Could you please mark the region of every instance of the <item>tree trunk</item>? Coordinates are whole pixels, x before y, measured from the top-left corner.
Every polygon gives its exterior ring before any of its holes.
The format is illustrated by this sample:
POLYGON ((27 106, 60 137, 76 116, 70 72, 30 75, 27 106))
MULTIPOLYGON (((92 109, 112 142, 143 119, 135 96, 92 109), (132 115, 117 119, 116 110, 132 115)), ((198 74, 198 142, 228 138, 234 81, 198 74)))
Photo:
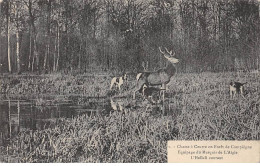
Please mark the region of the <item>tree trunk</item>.
POLYGON ((29 31, 29 54, 28 67, 28 71, 29 71, 31 67, 31 63, 32 51, 32 28, 30 24, 29 31))
MULTIPOLYGON (((45 54, 44 58, 43 71, 45 74, 46 70, 46 65, 47 61, 48 51, 46 51, 45 54)), ((48 43, 47 43, 45 47, 46 50, 48 50, 48 43)), ((48 42, 48 40, 46 41, 48 42)))
MULTIPOLYGON (((55 37, 54 48, 54 52, 53 63, 53 67, 52 71, 55 72, 56 62, 57 46, 57 34, 55 37)), ((57 31, 58 29, 58 25, 56 29, 57 31)))
POLYGON ((79 56, 78 63, 78 70, 81 71, 81 55, 82 47, 82 43, 81 45, 82 41, 80 44, 79 54, 78 52, 79 56))
POLYGON ((57 58, 55 70, 56 72, 58 69, 60 55, 60 33, 59 26, 58 24, 57 35, 57 58))
POLYGON ((17 72, 20 73, 20 53, 19 48, 20 50, 19 37, 19 30, 17 30, 16 35, 16 49, 17 63, 17 72))
POLYGON ((34 36, 34 40, 33 38, 34 42, 33 41, 34 45, 34 52, 33 50, 34 54, 33 52, 32 66, 31 64, 32 68, 32 73, 34 70, 34 64, 36 59, 36 70, 40 69, 39 68, 39 62, 37 49, 36 40, 36 36, 35 31, 33 32, 34 36))
POLYGON ((49 64, 48 62, 50 60, 48 59, 50 55, 50 29, 51 31, 50 27, 51 29, 50 25, 51 19, 50 21, 51 17, 50 19, 51 15, 51 2, 53 1, 49 0, 48 2, 47 11, 48 16, 47 17, 47 27, 46 31, 47 41, 46 48, 47 52, 45 53, 44 62, 43 69, 45 74, 47 67, 48 69, 49 64))
POLYGON ((33 73, 35 66, 35 59, 37 63, 36 64, 36 69, 38 70, 39 65, 37 61, 38 56, 36 42, 36 28, 34 24, 35 17, 34 17, 32 9, 33 9, 33 4, 32 0, 29 0, 28 3, 28 12, 30 20, 29 19, 30 25, 30 44, 29 48, 30 46, 29 62, 28 69, 32 71, 33 73))
MULTIPOLYGON (((2 67, 3 63, 2 59, 0 59, 0 74, 2 71, 2 67)), ((2 50, 1 37, 0 39, 0 50, 2 50)), ((2 12, 1 9, 1 2, 0 5, 0 14, 2 12)), ((0 23, 0 26, 1 28, 3 24, 2 25, 2 20, 0 23)), ((2 29, 0 28, 0 34, 2 34, 2 29)))
POLYGON ((96 35, 96 11, 94 11, 94 13, 93 20, 94 18, 93 22, 94 26, 93 27, 93 38, 95 41, 96 35))
POLYGON ((7 44, 8 50, 7 54, 8 58, 8 70, 11 74, 12 71, 11 66, 11 58, 10 49, 11 45, 10 40, 10 10, 11 12, 10 7, 11 7, 10 3, 12 2, 7 1, 7 16, 6 14, 7 20, 7 44))
POLYGON ((16 50, 17 64, 17 72, 20 73, 20 53, 19 48, 20 50, 19 37, 19 18, 17 10, 18 8, 17 4, 15 4, 15 12, 16 22, 17 20, 16 25, 16 50))
MULTIPOLYGON (((31 71, 29 70, 33 71, 33 67, 34 57, 33 52, 34 54, 33 49, 33 47, 32 42, 33 44, 35 32, 34 19, 32 11, 32 1, 30 0, 28 2, 28 12, 30 20, 29 21, 29 39, 30 37, 29 42, 30 42, 29 45, 29 58, 28 71, 31 71)), ((34 44, 35 46, 35 43, 34 44)))

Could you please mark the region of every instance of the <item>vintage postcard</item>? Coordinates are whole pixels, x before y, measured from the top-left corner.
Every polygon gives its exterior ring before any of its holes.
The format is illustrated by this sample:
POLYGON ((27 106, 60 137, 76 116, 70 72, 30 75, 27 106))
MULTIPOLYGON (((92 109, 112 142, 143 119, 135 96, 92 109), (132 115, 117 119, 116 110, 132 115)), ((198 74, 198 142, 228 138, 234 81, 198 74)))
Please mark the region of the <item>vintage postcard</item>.
POLYGON ((260 2, 256 0, 0 0, 0 163, 7 163, 209 163, 260 163, 260 158, 260 36, 260 2))

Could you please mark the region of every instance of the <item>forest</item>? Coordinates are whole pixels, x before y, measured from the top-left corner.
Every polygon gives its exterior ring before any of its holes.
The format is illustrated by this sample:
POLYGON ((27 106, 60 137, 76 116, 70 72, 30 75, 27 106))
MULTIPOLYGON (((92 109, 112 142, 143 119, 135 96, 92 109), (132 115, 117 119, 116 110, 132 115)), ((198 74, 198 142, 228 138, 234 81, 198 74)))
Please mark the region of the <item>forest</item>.
POLYGON ((178 72, 197 72, 210 71, 214 72, 242 70, 246 71, 259 69, 260 47, 260 13, 259 1, 253 0, 10 0, 0 0, 0 73, 35 73, 39 74, 56 73, 87 73, 114 72, 119 74, 123 72, 135 73, 146 70, 153 71, 165 66, 166 62, 159 51, 159 47, 165 47, 174 52, 176 57, 181 60, 178 66, 178 72))

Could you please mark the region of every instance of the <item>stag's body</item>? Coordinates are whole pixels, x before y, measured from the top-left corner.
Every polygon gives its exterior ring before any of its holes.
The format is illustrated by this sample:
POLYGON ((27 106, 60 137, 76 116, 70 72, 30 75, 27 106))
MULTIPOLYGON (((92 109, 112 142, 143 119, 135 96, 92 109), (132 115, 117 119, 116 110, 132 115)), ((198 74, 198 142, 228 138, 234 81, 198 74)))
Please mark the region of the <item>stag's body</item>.
POLYGON ((166 68, 157 70, 156 72, 146 72, 141 75, 138 81, 139 83, 141 82, 145 82, 149 87, 149 85, 151 86, 167 84, 169 83, 172 76, 176 73, 176 69, 174 65, 172 64, 168 64, 166 68))
MULTIPOLYGON (((154 72, 144 72, 140 74, 140 72, 137 76, 137 81, 136 88, 134 91, 133 97, 135 100, 135 93, 142 88, 145 83, 148 86, 152 86, 161 85, 163 89, 165 89, 167 84, 170 82, 172 76, 175 75, 175 74, 177 70, 174 64, 177 63, 178 63, 178 59, 171 57, 166 56, 165 53, 160 50, 164 55, 167 60, 169 61, 167 66, 166 68, 160 69, 154 72)), ((167 50, 168 54, 171 55, 172 53, 167 50)), ((164 94, 163 97, 164 99, 164 94)))

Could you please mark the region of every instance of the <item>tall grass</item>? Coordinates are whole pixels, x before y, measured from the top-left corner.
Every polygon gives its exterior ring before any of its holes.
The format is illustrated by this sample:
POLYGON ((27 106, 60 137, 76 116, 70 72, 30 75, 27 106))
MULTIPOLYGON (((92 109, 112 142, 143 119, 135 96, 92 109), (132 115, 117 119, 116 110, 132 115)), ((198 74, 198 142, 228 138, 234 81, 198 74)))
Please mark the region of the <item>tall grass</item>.
MULTIPOLYGON (((142 110, 134 111, 130 111, 118 112, 111 112, 109 116, 98 115, 90 116, 83 115, 69 120, 62 119, 56 127, 52 129, 48 129, 41 131, 29 131, 21 133, 17 138, 13 140, 12 144, 5 150, 5 154, 18 156, 15 158, 20 162, 166 162, 166 144, 168 139, 177 139, 178 135, 178 130, 175 126, 177 120, 173 117, 164 116, 159 119, 149 115, 149 113, 142 110)), ((6 155, 3 161, 8 162, 8 156, 6 155)))

